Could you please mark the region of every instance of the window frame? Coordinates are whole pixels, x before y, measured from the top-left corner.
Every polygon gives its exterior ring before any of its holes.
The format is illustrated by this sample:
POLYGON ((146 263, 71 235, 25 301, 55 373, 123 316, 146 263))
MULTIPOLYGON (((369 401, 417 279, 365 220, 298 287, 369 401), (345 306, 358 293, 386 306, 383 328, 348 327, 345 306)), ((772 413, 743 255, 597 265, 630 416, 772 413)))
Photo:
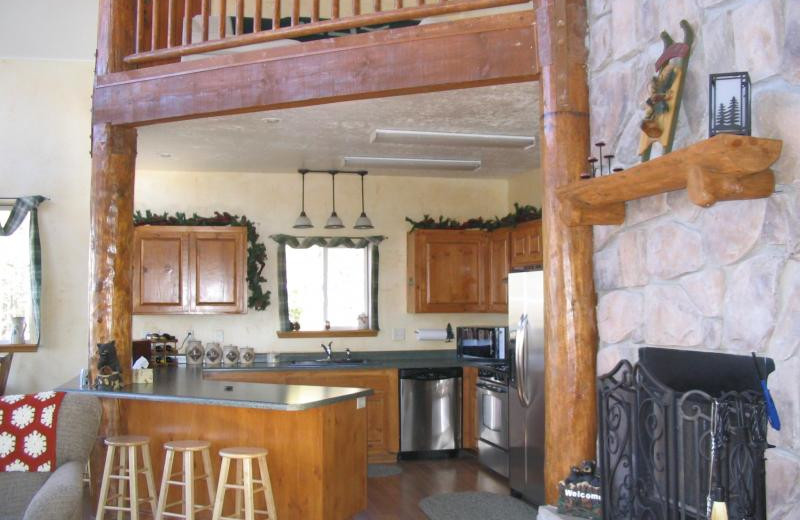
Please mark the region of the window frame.
MULTIPOLYGON (((36 352, 38 348, 37 344, 32 342, 33 340, 30 329, 32 320, 32 317, 27 323, 28 330, 25 331, 28 336, 23 343, 11 343, 10 338, 6 339, 0 338, 0 353, 27 352, 36 352)), ((14 207, 14 204, 9 204, 4 202, 0 202, 0 212, 9 212, 4 218, 0 216, 0 226, 9 218, 14 207)), ((17 231, 20 232, 23 228, 30 229, 30 213, 25 216, 23 223, 17 231)), ((33 307, 33 296, 31 293, 30 284, 31 280, 29 275, 28 280, 28 293, 29 305, 33 307)), ((28 255, 31 256, 30 245, 28 242, 28 255)), ((29 309, 30 313, 33 314, 33 309, 29 309)), ((29 315, 26 311, 26 319, 29 315)))

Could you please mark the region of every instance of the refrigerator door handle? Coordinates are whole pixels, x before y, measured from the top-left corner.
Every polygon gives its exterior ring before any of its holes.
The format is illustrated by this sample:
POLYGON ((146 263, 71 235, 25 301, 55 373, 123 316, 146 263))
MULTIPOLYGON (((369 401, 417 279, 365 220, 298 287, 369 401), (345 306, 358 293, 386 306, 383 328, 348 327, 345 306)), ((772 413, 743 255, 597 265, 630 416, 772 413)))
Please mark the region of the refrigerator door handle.
POLYGON ((527 364, 525 361, 527 355, 526 348, 527 344, 526 337, 528 316, 524 313, 520 318, 516 335, 515 350, 515 373, 517 381, 517 392, 521 403, 526 409, 530 404, 530 397, 526 395, 527 381, 527 373, 526 375, 527 364))

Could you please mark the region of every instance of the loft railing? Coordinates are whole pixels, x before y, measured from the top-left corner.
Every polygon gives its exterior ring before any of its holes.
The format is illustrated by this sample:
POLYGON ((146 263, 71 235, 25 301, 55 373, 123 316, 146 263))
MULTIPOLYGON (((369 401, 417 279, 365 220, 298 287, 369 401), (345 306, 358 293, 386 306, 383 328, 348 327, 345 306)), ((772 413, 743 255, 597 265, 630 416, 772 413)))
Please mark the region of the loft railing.
POLYGON ((529 0, 437 0, 433 3, 429 0, 198 0, 137 0, 135 19, 135 51, 123 59, 130 65, 146 66, 158 62, 174 61, 182 57, 262 43, 321 35, 361 28, 416 21, 435 16, 529 2, 529 0))

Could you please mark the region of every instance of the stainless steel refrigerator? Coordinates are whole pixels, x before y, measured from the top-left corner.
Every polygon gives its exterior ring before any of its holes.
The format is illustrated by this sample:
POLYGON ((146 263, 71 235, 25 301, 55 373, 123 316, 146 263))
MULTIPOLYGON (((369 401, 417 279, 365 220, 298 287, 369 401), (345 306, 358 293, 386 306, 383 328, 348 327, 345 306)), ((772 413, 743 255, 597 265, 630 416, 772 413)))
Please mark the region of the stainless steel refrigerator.
POLYGON ((534 504, 544 504, 544 287, 543 272, 539 269, 509 274, 508 283, 509 339, 514 352, 510 352, 511 372, 509 396, 509 480, 512 494, 534 504))

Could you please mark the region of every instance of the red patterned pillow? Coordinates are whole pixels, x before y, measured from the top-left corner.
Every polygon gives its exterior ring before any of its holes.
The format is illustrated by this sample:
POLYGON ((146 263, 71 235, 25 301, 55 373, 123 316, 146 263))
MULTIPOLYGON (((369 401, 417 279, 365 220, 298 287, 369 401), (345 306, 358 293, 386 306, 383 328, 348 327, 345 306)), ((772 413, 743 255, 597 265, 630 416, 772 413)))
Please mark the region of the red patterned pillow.
POLYGON ((49 391, 35 394, 19 395, 8 395, 0 398, 0 471, 43 472, 55 471, 56 464, 56 433, 58 412, 65 393, 49 391))

